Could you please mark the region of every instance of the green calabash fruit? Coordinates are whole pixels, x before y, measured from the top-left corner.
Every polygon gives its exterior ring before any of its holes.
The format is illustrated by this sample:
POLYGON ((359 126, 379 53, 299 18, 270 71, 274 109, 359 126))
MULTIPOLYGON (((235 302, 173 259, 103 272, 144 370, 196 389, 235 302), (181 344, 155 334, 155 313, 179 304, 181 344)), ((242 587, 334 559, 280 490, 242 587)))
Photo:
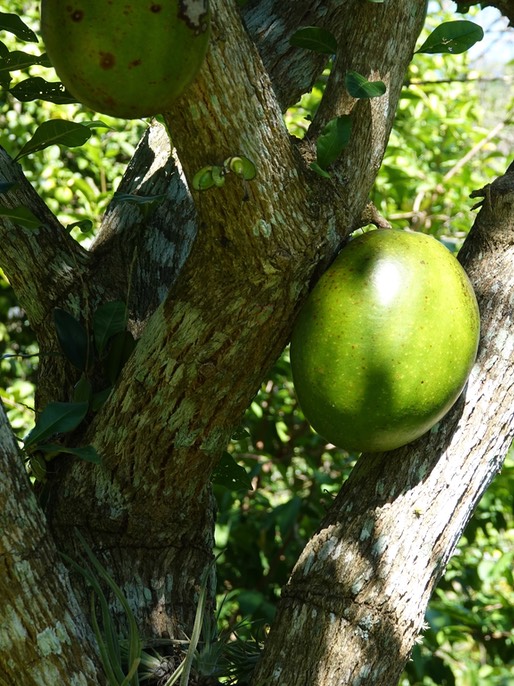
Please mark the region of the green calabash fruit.
POLYGON ((47 53, 61 81, 76 99, 95 111, 122 118, 132 118, 155 115, 167 111, 177 98, 192 81, 202 65, 208 45, 210 22, 208 0, 162 0, 154 2, 150 0, 41 0, 41 30, 47 53))
POLYGON ((424 434, 446 414, 462 392, 475 360, 479 341, 479 313, 474 291, 461 265, 441 243, 428 235, 386 229, 368 232, 350 241, 316 285, 299 315, 293 332, 290 355, 295 389, 304 414, 316 431, 333 444, 351 451, 382 452, 402 446, 424 434))

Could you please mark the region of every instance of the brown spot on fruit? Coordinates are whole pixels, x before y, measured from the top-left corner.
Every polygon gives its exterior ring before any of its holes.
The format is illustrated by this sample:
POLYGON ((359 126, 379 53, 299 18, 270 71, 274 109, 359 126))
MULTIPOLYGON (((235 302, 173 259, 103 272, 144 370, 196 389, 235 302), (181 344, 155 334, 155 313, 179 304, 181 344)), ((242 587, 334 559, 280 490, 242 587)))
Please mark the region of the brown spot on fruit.
POLYGON ((112 53, 108 53, 100 52, 100 67, 105 70, 110 69, 115 65, 115 58, 112 53))
POLYGON ((80 22, 83 18, 84 14, 82 10, 76 10, 71 13, 71 17, 72 21, 76 22, 80 22))
POLYGON ((161 11, 162 7, 160 4, 152 4, 150 8, 150 11, 154 13, 158 13, 161 11))

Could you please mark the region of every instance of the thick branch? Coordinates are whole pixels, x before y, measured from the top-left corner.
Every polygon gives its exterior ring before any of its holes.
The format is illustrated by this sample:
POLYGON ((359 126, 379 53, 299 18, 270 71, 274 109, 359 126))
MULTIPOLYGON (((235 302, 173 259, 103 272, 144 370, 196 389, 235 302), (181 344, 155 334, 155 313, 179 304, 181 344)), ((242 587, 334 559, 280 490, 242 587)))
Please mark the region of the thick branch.
POLYGON ((12 161, 5 151, 0 150, 0 182, 14 184, 12 188, 1 196, 1 201, 4 206, 11 208, 22 206, 28 207, 41 223, 41 227, 34 229, 26 229, 4 217, 0 217, 0 264, 15 291, 20 303, 25 309, 33 327, 42 326, 47 319, 50 308, 65 300, 70 291, 77 289, 77 274, 84 268, 87 261, 87 254, 67 233, 26 179, 19 164, 12 161))
POLYGON ((390 686, 396 683, 422 624, 427 603, 478 500, 500 468, 514 436, 514 410, 511 403, 514 386, 514 345, 511 295, 514 291, 514 174, 510 174, 494 183, 461 255, 476 290, 482 316, 482 332, 479 356, 464 396, 436 428, 415 443, 390 453, 362 456, 342 489, 321 529, 303 551, 284 593, 277 621, 255 683, 285 686, 301 683, 323 686, 364 683, 370 686, 390 686), (285 640, 299 647, 295 663, 285 658, 281 648, 285 640))
POLYGON ((0 681, 4 683, 34 686, 41 684, 73 683, 84 686, 105 683, 95 663, 96 649, 90 630, 76 600, 65 568, 61 561, 50 536, 47 523, 33 493, 13 436, 3 410, 0 404, 0 542, 0 663, 2 667, 0 681))
MULTIPOLYGON (((348 114, 352 117, 352 132, 349 143, 335 166, 339 177, 346 186, 368 188, 373 182, 380 167, 394 119, 407 68, 411 60, 417 38, 422 27, 426 13, 426 0, 395 3, 393 25, 391 18, 392 7, 389 3, 353 2, 349 0, 339 11, 339 16, 334 29, 339 48, 326 90, 315 118, 307 134, 308 139, 315 139, 328 121, 337 116, 348 114), (387 90, 383 96, 374 98, 357 100, 350 96, 345 86, 345 77, 349 71, 355 71, 371 81, 383 80, 387 90), (356 167, 355 159, 365 160, 367 164, 356 167)), ((352 195, 349 200, 354 200, 360 205, 363 199, 352 195)))
POLYGON ((125 174, 117 193, 156 198, 155 204, 138 206, 127 200, 112 200, 104 217, 101 229, 91 249, 93 256, 91 269, 97 279, 110 281, 113 271, 121 276, 129 302, 130 315, 138 331, 165 297, 180 271, 191 248, 197 229, 196 210, 181 170, 180 163, 172 151, 168 134, 162 125, 154 123, 145 133, 125 174))

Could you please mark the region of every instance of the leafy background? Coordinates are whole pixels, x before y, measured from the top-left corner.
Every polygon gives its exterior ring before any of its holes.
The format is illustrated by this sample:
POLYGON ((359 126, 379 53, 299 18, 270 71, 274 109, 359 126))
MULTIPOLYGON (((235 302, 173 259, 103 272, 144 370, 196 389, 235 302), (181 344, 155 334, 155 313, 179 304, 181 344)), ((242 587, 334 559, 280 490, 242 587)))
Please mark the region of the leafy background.
MULTIPOLYGON (((295 399, 286 349, 246 413, 244 422, 226 450, 245 469, 251 483, 219 477, 214 485, 219 508, 217 528, 219 619, 221 626, 242 636, 261 636, 273 619, 280 590, 307 539, 312 535, 357 457, 328 445, 310 429, 295 399)), ((456 252, 474 220, 469 194, 506 170, 514 137, 510 125, 514 103, 505 82, 514 65, 505 59, 495 65, 465 53, 453 55, 416 54, 411 64, 384 162, 372 193, 375 204, 393 226, 431 233, 456 252)), ((425 631, 402 678, 401 686, 506 686, 514 681, 514 455, 511 451, 504 468, 483 497, 427 610, 425 631)), ((105 128, 94 128, 88 142, 76 148, 55 145, 22 158, 23 171, 65 227, 89 220, 70 230, 77 240, 88 244, 147 123, 143 121, 122 121, 101 115, 105 128)), ((31 329, 5 277, 0 273, 0 398, 20 439, 34 425, 33 396, 37 373, 37 349, 31 329)), ((100 117, 76 104, 56 105, 46 101, 20 102, 5 89, 0 92, 0 144, 15 158, 42 122, 58 118, 90 125, 100 117)), ((327 68, 311 92, 284 115, 292 135, 303 136, 321 98, 331 65, 327 56, 327 68)), ((456 20, 453 2, 431 2, 424 38, 441 22, 456 20)), ((37 31, 37 3, 15 0, 9 9, 37 31)), ((29 75, 57 81, 51 69, 37 65, 13 74, 15 84, 29 75)), ((9 49, 21 49, 13 34, 4 33, 1 37, 9 49)), ((40 44, 24 43, 22 49, 37 55, 43 51, 40 44)), ((478 10, 472 8, 466 18, 475 19, 478 10)))

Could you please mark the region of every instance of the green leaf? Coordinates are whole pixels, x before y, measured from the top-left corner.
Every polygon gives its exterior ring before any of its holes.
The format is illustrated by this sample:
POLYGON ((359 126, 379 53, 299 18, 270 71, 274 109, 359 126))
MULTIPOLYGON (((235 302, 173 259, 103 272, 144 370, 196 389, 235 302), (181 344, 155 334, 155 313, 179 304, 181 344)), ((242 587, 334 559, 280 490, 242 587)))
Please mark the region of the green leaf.
POLYGON ((292 46, 298 47, 325 54, 332 55, 336 53, 338 48, 337 41, 333 34, 325 29, 318 27, 302 27, 294 33, 290 40, 292 46))
POLYGON ((224 162, 224 167, 242 178, 246 180, 252 180, 256 175, 256 168, 254 163, 246 157, 239 156, 228 157, 224 162))
POLYGON ((214 186, 215 182, 213 178, 213 165, 209 165, 199 170, 194 176, 192 181, 193 189, 199 191, 206 190, 214 186))
POLYGON ((0 79, 2 72, 7 72, 23 70, 32 65, 39 65, 47 67, 52 66, 45 54, 36 56, 22 51, 12 51, 0 59, 0 79))
POLYGON ((88 402, 74 403, 56 402, 48 404, 37 418, 35 426, 24 439, 24 444, 26 448, 46 440, 56 434, 66 433, 72 431, 82 422, 86 415, 88 408, 88 402))
POLYGON ((63 353, 68 360, 80 371, 84 371, 88 363, 89 351, 89 339, 88 334, 83 324, 79 321, 71 314, 65 310, 60 308, 55 308, 53 313, 57 336, 63 353))
POLYGON ((219 188, 223 187, 225 183, 225 171, 223 167, 217 166, 213 166, 211 172, 213 181, 215 186, 219 188))
POLYGON ((251 480, 245 469, 236 463, 232 456, 228 452, 224 452, 216 468, 213 473, 213 482, 230 490, 242 490, 247 491, 252 489, 251 480))
POLYGON ((107 377, 112 384, 114 384, 127 361, 135 348, 137 343, 130 331, 125 330, 119 332, 112 337, 107 355, 105 361, 105 366, 107 377))
POLYGON ((14 223, 27 229, 37 229, 43 225, 43 222, 34 215, 31 210, 23 206, 19 206, 14 208, 8 208, 0 204, 0 215, 8 218, 14 223))
POLYGON ((93 317, 93 333, 97 351, 101 355, 105 348, 110 338, 116 334, 125 330, 127 325, 127 308, 125 303, 121 301, 112 301, 99 306, 96 310, 93 317))
POLYGON ((352 124, 350 115, 342 115, 329 121, 322 131, 317 140, 317 163, 321 169, 325 170, 337 159, 348 142, 350 137, 352 124))
POLYGON ((69 233, 73 228, 78 228, 82 233, 86 233, 90 232, 93 228, 93 222, 88 219, 84 219, 72 223, 67 225, 66 229, 69 233))
POLYGON ((446 22, 437 27, 430 35, 416 53, 445 53, 458 54, 466 51, 476 43, 482 40, 484 36, 484 31, 480 26, 472 22, 465 20, 455 20, 457 21, 446 22))
MULTIPOLYGON (((128 641, 128 663, 130 667, 141 658, 142 645, 136 621, 129 604, 124 594, 96 557, 80 532, 77 529, 76 534, 82 544, 87 556, 95 571, 97 578, 102 579, 106 582, 115 595, 124 611, 129 632, 128 641)), ((137 676, 135 677, 134 684, 138 683, 137 676)), ((121 684, 126 684, 126 680, 122 680, 121 684)), ((114 657, 112 650, 111 657, 114 657)), ((104 622, 104 630, 106 628, 104 622)))
POLYGON ((348 92, 352 97, 362 99, 382 96, 386 91, 386 85, 381 81, 376 81, 370 82, 362 75, 354 71, 351 71, 346 74, 345 81, 345 86, 348 92))
POLYGON ((103 406, 112 392, 112 386, 103 389, 93 394, 93 397, 91 403, 91 408, 93 412, 99 411, 103 406))
POLYGON ((315 172, 320 176, 321 176, 328 179, 332 178, 330 173, 320 167, 317 163, 313 162, 308 166, 315 172))
POLYGON ((29 461, 30 468, 32 476, 38 481, 42 482, 46 481, 47 473, 47 463, 44 457, 41 453, 37 452, 30 456, 29 461))
POLYGON ((40 77, 31 77, 25 79, 9 89, 9 92, 17 99, 23 102, 33 101, 39 99, 52 102, 56 104, 67 104, 76 103, 77 101, 66 89, 62 83, 58 82, 49 82, 40 77))
MULTIPOLYGON (((101 120, 93 120, 91 121, 85 121, 81 122, 82 125, 89 128, 94 129, 101 128, 113 131, 116 130, 111 126, 101 120)), ((156 197, 158 196, 154 196, 152 197, 156 197)), ((164 193, 163 196, 161 197, 164 197, 164 193)))
MULTIPOLYGON (((12 80, 9 72, 4 71, 0 71, 0 88, 7 90, 9 90, 9 88, 11 81, 12 80)), ((0 64, 1 66, 1 61, 0 64)))
POLYGON ((27 42, 38 42, 37 35, 21 20, 20 15, 0 12, 0 30, 5 30, 15 35, 20 39, 27 42))
POLYGON ((46 454, 69 454, 78 457, 84 461, 90 462, 96 464, 101 464, 102 460, 101 457, 93 446, 89 445, 80 447, 70 447, 57 444, 46 443, 37 445, 39 450, 46 454))
POLYGON ((52 145, 56 144, 71 147, 81 146, 89 139, 92 134, 89 128, 78 123, 59 119, 54 119, 42 123, 36 130, 33 136, 23 147, 14 160, 18 160, 23 157, 32 153, 40 151, 52 145))
POLYGON ((86 376, 82 375, 78 382, 75 385, 73 391, 73 402, 86 402, 90 403, 93 393, 92 385, 90 381, 86 376))

